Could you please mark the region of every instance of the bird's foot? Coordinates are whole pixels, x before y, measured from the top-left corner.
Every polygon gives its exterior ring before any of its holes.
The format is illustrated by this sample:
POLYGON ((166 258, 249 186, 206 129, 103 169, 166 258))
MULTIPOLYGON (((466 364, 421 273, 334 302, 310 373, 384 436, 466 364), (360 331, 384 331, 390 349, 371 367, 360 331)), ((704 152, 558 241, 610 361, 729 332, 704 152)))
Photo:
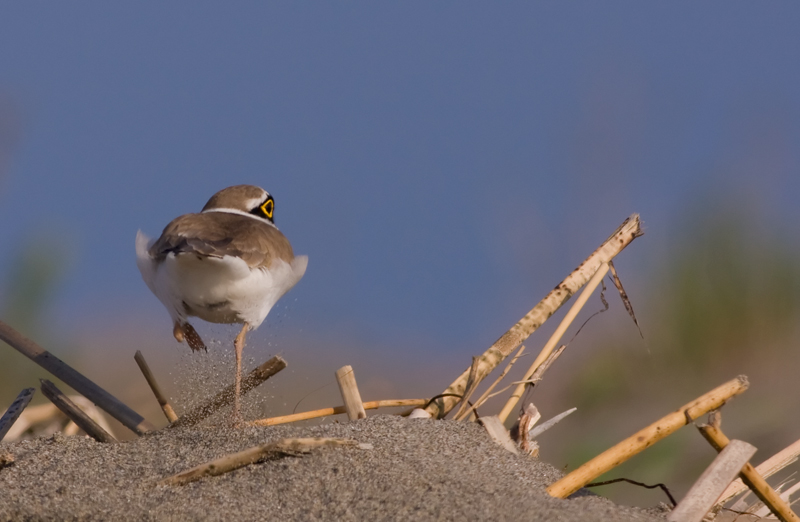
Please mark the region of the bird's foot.
POLYGON ((207 351, 207 348, 202 339, 192 325, 187 322, 182 324, 179 322, 175 322, 173 332, 173 334, 177 341, 182 343, 185 339, 192 351, 200 351, 201 349, 207 351))

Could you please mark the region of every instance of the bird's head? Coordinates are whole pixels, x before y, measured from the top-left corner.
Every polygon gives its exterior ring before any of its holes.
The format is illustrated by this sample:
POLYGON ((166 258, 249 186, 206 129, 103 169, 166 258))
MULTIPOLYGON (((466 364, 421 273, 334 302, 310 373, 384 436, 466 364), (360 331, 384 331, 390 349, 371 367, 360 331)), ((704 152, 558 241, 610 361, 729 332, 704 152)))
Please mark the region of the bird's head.
POLYGON ((259 187, 251 185, 236 185, 221 190, 212 196, 203 208, 203 212, 209 211, 232 210, 250 214, 273 223, 274 207, 274 199, 268 192, 259 187))

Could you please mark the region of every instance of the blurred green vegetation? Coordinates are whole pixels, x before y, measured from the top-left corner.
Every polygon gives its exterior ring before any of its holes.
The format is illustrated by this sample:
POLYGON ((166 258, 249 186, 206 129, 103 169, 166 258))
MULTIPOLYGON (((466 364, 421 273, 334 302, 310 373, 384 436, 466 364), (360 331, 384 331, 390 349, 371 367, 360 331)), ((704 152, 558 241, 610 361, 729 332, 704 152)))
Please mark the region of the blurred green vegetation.
MULTIPOLYGON (((44 231, 34 232, 18 247, 13 250, 9 271, 2 280, 0 299, 0 319, 48 349, 60 354, 70 349, 70 342, 62 335, 57 335, 50 323, 48 308, 72 264, 72 257, 66 236, 44 231)), ((4 343, 0 342, 0 367, 5 369, 0 390, 0 397, 7 399, 1 404, 10 403, 19 391, 27 387, 38 387, 38 378, 43 377, 54 379, 45 371, 4 343)), ((0 409, 6 408, 0 404, 0 409)))
POLYGON ((35 233, 17 251, 16 257, 12 261, 10 270, 5 279, 3 287, 5 289, 0 306, 0 317, 20 331, 31 333, 42 330, 48 302, 52 299, 70 264, 66 246, 61 238, 42 233, 35 233))
MULTIPOLYGON (((745 216, 735 209, 730 208, 702 219, 704 226, 699 235, 687 235, 688 240, 680 245, 675 259, 667 267, 668 285, 664 288, 658 324, 660 329, 656 342, 669 339, 670 361, 704 374, 723 357, 737 356, 747 359, 756 348, 761 355, 780 346, 776 341, 791 333, 796 326, 800 307, 800 258, 792 242, 781 238, 762 226, 752 226, 756 221, 753 216, 745 216)), ((792 238, 791 231, 787 231, 786 238, 792 238)))

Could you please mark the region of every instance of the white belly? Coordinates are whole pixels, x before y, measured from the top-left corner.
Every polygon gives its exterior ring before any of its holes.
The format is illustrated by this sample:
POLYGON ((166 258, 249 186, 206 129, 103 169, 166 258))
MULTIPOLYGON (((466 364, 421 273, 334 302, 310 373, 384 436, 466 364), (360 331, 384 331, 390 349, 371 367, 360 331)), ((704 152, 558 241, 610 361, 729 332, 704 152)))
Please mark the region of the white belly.
MULTIPOLYGON (((276 259, 269 269, 252 269, 240 258, 229 256, 218 258, 198 256, 190 253, 168 255, 162 263, 157 263, 148 256, 146 248, 140 248, 140 239, 137 235, 137 263, 145 281, 153 292, 165 306, 174 320, 181 320, 189 316, 195 316, 207 321, 217 323, 247 323, 253 328, 259 326, 277 301, 303 277, 307 263, 307 256, 297 256, 291 264, 276 259)), ((142 246, 148 242, 143 236, 142 246)))

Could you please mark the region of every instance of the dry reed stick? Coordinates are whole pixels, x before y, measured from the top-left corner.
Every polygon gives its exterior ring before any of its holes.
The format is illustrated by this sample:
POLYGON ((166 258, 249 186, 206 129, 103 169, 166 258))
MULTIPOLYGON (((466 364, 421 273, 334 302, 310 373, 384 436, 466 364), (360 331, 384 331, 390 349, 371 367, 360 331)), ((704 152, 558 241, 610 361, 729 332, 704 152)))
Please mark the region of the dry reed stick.
MULTIPOLYGON (((788 503, 782 499, 778 493, 773 489, 755 469, 751 464, 746 463, 740 471, 740 478, 767 507, 783 522, 800 522, 800 518, 792 510, 788 503)), ((698 426, 699 430, 709 443, 719 452, 723 450, 730 442, 726 435, 718 428, 710 425, 698 426)))
MULTIPOLYGON (((333 415, 346 413, 346 406, 336 406, 338 407, 327 408, 282 416, 262 419, 245 423, 249 425, 262 426, 269 426, 288 423, 333 415)), ((403 400, 384 400, 367 402, 362 404, 365 410, 376 409, 386 407, 392 407, 409 406, 418 407, 426 405, 430 399, 405 399, 403 400)))
POLYGON ((178 418, 173 409, 164 395, 143 355, 141 351, 137 350, 134 357, 135 360, 157 400, 168 421, 171 423, 175 422, 178 418))
POLYGON ((155 429, 154 425, 106 391, 77 371, 15 330, 4 322, 0 321, 0 338, 12 347, 52 374, 79 393, 83 395, 104 411, 131 430, 140 435, 155 429))
POLYGON ((358 445, 355 440, 347 439, 315 438, 295 438, 291 439, 282 439, 278 441, 249 448, 240 452, 227 455, 159 481, 159 485, 181 486, 208 476, 216 476, 255 463, 271 456, 290 455, 295 455, 309 452, 312 449, 324 446, 358 445))
POLYGON ((357 385, 353 369, 349 364, 336 371, 335 375, 349 420, 353 421, 366 418, 366 414, 357 385))
MULTIPOLYGON (((235 386, 233 383, 221 391, 205 404, 194 409, 190 412, 180 417, 168 427, 174 427, 193 426, 210 416, 217 411, 222 408, 233 403, 235 395, 235 386)), ((287 367, 286 361, 279 356, 274 356, 260 366, 251 371, 241 382, 241 394, 244 395, 277 373, 287 367)))
POLYGON ((521 345, 516 354, 506 366, 498 377, 487 389, 473 405, 460 415, 456 415, 455 420, 459 421, 463 420, 490 398, 491 393, 507 374, 516 361, 520 358, 525 350, 525 345, 521 345))
POLYGON ((36 390, 35 388, 24 388, 17 396, 0 419, 0 441, 4 440, 3 439, 22 413, 22 412, 31 400, 36 390))
POLYGON ((40 379, 42 393, 71 420, 79 427, 90 436, 99 442, 106 443, 118 442, 113 436, 100 426, 76 405, 51 382, 48 380, 40 379))
POLYGON ((460 406, 455 415, 453 420, 459 420, 459 418, 469 407, 469 400, 475 391, 478 383, 476 381, 477 370, 479 363, 479 358, 474 356, 464 393, 460 401, 460 406))
POLYGON ((697 480, 673 511, 668 514, 667 518, 668 522, 700 522, 713 506, 716 500, 724 490, 735 478, 743 467, 756 451, 755 447, 748 443, 738 440, 734 440, 723 450, 718 455, 697 480))
POLYGON ((592 459, 548 487, 547 491, 552 497, 565 498, 598 477, 697 418, 722 406, 728 399, 745 391, 749 385, 746 376, 740 375, 698 398, 643 429, 592 459))
POLYGON ((25 408, 30 402, 35 392, 35 388, 28 388, 21 391, 0 419, 0 442, 2 440, 19 417, 25 408))
MULTIPOLYGON (((768 478, 798 460, 800 453, 800 440, 798 440, 758 465, 755 469, 763 478, 768 478)), ((748 488, 740 479, 737 479, 726 489, 717 501, 715 505, 715 509, 722 506, 731 499, 748 488)))
MULTIPOLYGON (((18 422, 14 424, 14 428, 12 432, 16 431, 21 424, 26 424, 29 426, 51 419, 59 410, 51 403, 46 403, 35 406, 31 406, 25 409, 18 422)), ((74 398, 78 396, 73 396, 71 400, 75 403, 74 398)))
MULTIPOLYGON (((564 317, 559 325, 528 370, 525 374, 524 380, 530 379, 539 366, 543 364, 548 358, 555 347, 598 285, 599 285, 609 269, 608 263, 603 263, 585 287, 581 294, 564 317)), ((516 388, 498 415, 501 421, 505 422, 509 415, 516 405, 525 390, 526 384, 520 384, 516 388)))
MULTIPOLYGON (((602 265, 612 259, 637 237, 643 234, 638 214, 634 214, 623 222, 611 236, 565 279, 492 345, 481 357, 476 379, 480 382, 581 288, 602 265)), ((425 408, 435 418, 444 417, 455 405, 463 394, 470 371, 469 367, 442 393, 442 397, 425 408)))

